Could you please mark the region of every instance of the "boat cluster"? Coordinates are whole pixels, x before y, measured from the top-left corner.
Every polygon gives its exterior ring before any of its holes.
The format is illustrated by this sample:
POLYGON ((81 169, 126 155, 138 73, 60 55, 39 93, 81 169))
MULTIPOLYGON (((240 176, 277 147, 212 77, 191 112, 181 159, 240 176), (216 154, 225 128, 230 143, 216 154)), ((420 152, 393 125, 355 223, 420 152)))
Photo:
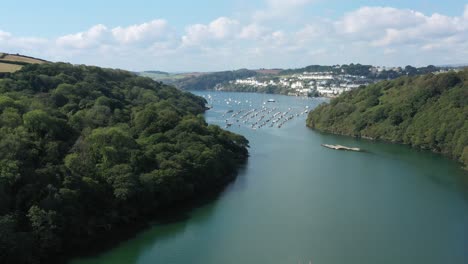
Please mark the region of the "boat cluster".
POLYGON ((263 106, 260 108, 256 108, 245 110, 246 109, 236 110, 238 111, 229 110, 223 114, 223 117, 228 117, 225 119, 226 127, 229 127, 236 123, 239 125, 244 124, 248 126, 253 129, 259 129, 266 126, 271 127, 275 127, 280 128, 287 122, 295 118, 308 113, 308 108, 299 111, 289 108, 285 111, 278 111, 277 107, 269 107, 263 106))
POLYGON ((261 107, 256 108, 252 106, 256 103, 251 100, 242 100, 230 98, 217 98, 214 96, 208 95, 203 97, 207 100, 209 105, 217 104, 226 105, 229 109, 222 114, 222 117, 225 118, 225 127, 227 128, 233 126, 239 126, 243 125, 255 130, 265 127, 274 127, 281 128, 289 121, 306 114, 310 111, 308 106, 302 107, 289 107, 286 111, 282 111, 276 104, 275 99, 269 99, 261 103, 261 107))

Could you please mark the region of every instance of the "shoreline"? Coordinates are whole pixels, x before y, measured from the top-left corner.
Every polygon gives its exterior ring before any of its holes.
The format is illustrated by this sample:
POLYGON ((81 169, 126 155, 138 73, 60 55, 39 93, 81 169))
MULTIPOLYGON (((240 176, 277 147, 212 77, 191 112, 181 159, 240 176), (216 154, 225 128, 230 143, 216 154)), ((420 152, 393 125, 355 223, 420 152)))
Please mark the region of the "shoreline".
POLYGON ((460 166, 464 171, 468 172, 468 166, 466 166, 461 162, 458 160, 451 157, 445 153, 431 149, 426 149, 414 147, 412 145, 403 143, 404 142, 392 141, 380 138, 375 138, 363 135, 359 136, 352 135, 343 133, 333 132, 331 131, 318 129, 310 126, 306 123, 306 125, 308 128, 321 133, 349 137, 357 139, 361 139, 366 140, 372 142, 379 142, 391 144, 400 145, 406 146, 412 149, 420 151, 428 151, 432 153, 440 155, 454 161, 461 166, 460 166))
POLYGON ((74 260, 84 259, 98 256, 136 237, 140 233, 144 232, 153 226, 174 223, 187 220, 190 216, 191 212, 216 200, 237 178, 239 172, 245 168, 248 161, 248 159, 239 164, 236 170, 230 175, 226 177, 226 181, 209 192, 202 193, 196 197, 182 201, 177 202, 174 204, 158 210, 158 215, 149 213, 148 217, 136 220, 130 224, 123 224, 114 226, 111 230, 103 232, 89 239, 86 243, 99 242, 83 249, 82 245, 65 249, 59 254, 47 260, 47 263, 58 264, 67 264, 74 260))

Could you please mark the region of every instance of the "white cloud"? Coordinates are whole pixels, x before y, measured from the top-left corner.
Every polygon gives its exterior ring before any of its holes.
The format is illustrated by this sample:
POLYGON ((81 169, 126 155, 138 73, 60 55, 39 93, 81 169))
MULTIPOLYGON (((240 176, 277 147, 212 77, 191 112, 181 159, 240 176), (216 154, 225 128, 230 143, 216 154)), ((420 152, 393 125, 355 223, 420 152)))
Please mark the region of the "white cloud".
POLYGON ((220 39, 225 38, 229 36, 233 36, 231 34, 236 30, 239 23, 238 21, 224 17, 220 17, 209 24, 209 28, 210 32, 215 36, 213 37, 220 39))
POLYGON ((272 33, 270 37, 273 42, 273 43, 282 44, 286 42, 288 40, 285 33, 282 31, 276 31, 272 33))
POLYGON ((32 50, 45 50, 49 45, 50 47, 48 39, 33 37, 15 37, 12 33, 0 30, 0 52, 23 53, 28 53, 32 50))
POLYGON ((79 49, 85 49, 95 47, 101 44, 105 37, 108 32, 107 27, 101 24, 99 24, 92 27, 88 30, 84 32, 81 32, 67 35, 57 38, 56 42, 59 47, 79 49))
POLYGON ((182 39, 183 45, 191 46, 192 45, 198 45, 207 42, 211 40, 220 40, 234 37, 239 29, 239 21, 225 17, 219 17, 207 25, 202 24, 198 24, 190 25, 186 28, 186 32, 182 39))
POLYGON ((403 9, 399 9, 388 7, 363 7, 347 14, 340 20, 336 24, 338 32, 341 32, 347 34, 353 34, 357 33, 361 34, 367 32, 373 34, 382 29, 388 28, 397 29, 404 28, 409 26, 416 25, 424 21, 425 17, 422 13, 411 10, 403 9))
POLYGON ((295 33, 295 37, 296 41, 305 45, 306 44, 312 42, 322 41, 326 40, 326 36, 334 36, 335 34, 333 26, 327 21, 315 21, 315 23, 306 25, 295 33))
POLYGON ((257 39, 259 38, 268 32, 268 29, 265 27, 261 26, 257 24, 250 24, 248 25, 243 27, 239 35, 239 38, 244 39, 257 39))
POLYGON ((11 37, 11 33, 0 30, 0 40, 5 40, 11 37))
POLYGON ((396 28, 382 28, 385 34, 371 43, 374 45, 379 46, 402 45, 407 44, 426 45, 433 42, 443 41, 446 39, 465 41, 468 36, 468 19, 464 19, 459 17, 449 17, 438 14, 434 14, 430 16, 423 16, 421 21, 416 24, 409 24, 404 27, 396 28))
POLYGON ((136 25, 132 25, 127 27, 116 27, 112 29, 109 29, 105 26, 101 24, 96 25, 85 31, 58 37, 56 40, 57 45, 64 48, 83 49, 98 48, 104 45, 115 45, 142 44, 146 43, 150 44, 162 39, 166 39, 169 34, 167 22, 161 19, 157 19, 152 21, 136 25))
POLYGON ((161 19, 157 19, 146 23, 143 23, 138 25, 134 25, 126 27, 117 27, 112 30, 112 34, 117 41, 121 43, 126 44, 140 42, 153 41, 157 40, 167 34, 168 26, 167 21, 161 19))

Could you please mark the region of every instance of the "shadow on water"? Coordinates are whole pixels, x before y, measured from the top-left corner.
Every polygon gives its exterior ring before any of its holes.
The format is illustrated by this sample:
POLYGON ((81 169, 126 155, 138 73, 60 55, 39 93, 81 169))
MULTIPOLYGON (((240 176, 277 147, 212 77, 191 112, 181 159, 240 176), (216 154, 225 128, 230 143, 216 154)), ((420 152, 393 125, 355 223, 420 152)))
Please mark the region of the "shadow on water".
MULTIPOLYGON (((350 147, 357 147, 362 150, 358 152, 352 151, 344 151, 347 152, 352 152, 356 155, 361 154, 366 154, 396 161, 401 166, 405 166, 411 169, 419 169, 424 168, 424 176, 436 184, 444 187, 461 191, 468 199, 468 170, 460 170, 461 164, 439 153, 435 153, 428 150, 415 149, 408 145, 394 143, 376 140, 357 138, 341 135, 328 134, 310 129, 310 131, 318 137, 323 144, 335 144, 344 145, 350 147), (452 175, 452 177, 447 177, 447 175, 452 175), (426 158, 421 158, 422 155, 426 158)), ((335 150, 329 149, 329 151, 343 151, 341 150, 335 150)))
POLYGON ((245 177, 243 177, 248 166, 248 159, 244 164, 240 165, 236 173, 236 177, 224 187, 220 188, 215 192, 205 195, 189 203, 186 203, 173 209, 165 211, 164 215, 159 217, 150 223, 158 226, 172 224, 186 221, 191 218, 192 213, 196 210, 203 209, 202 214, 198 214, 199 211, 197 211, 197 216, 196 221, 202 221, 210 216, 210 212, 215 209, 217 203, 227 192, 233 188, 237 188, 242 185, 243 182, 245 182, 245 177))
POLYGON ((102 243, 77 253, 72 259, 64 260, 66 259, 58 260, 57 263, 75 263, 87 264, 110 263, 114 264, 125 263, 137 263, 141 253, 154 247, 157 247, 159 242, 172 238, 182 233, 186 230, 189 220, 191 225, 203 222, 210 218, 216 208, 221 197, 232 188, 239 188, 245 180, 243 176, 248 165, 248 159, 239 167, 233 180, 223 187, 211 193, 202 196, 192 201, 179 204, 175 207, 166 209, 159 215, 154 217, 152 221, 139 223, 128 227, 117 228, 112 234, 105 234, 104 239, 99 239, 102 243), (117 249, 121 247, 125 247, 130 244, 132 250, 126 250, 124 255, 109 256, 119 250, 113 251, 108 251, 111 249, 117 249), (198 217, 191 217, 195 211, 198 217), (106 260, 111 259, 111 261, 101 261, 101 258, 106 260))

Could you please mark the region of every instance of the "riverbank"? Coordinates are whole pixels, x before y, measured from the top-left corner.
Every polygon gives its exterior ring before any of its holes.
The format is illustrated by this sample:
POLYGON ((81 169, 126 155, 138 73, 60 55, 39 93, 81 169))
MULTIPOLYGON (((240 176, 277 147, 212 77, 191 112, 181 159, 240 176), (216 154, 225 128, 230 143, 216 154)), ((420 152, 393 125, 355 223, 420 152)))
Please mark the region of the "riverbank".
MULTIPOLYGON (((363 135, 357 136, 353 134, 344 133, 333 131, 317 129, 313 127, 312 127, 307 124, 306 126, 318 132, 326 134, 330 134, 340 136, 344 136, 353 138, 358 139, 362 139, 373 142, 378 142, 391 144, 407 146, 413 148, 417 150, 425 151, 429 151, 436 154, 444 156, 448 156, 447 153, 441 152, 440 150, 432 148, 433 149, 427 148, 427 149, 419 147, 415 147, 410 144, 399 141, 393 140, 389 140, 381 138, 377 138, 372 136, 363 135)), ((461 168, 468 172, 468 165, 462 163, 462 162, 458 161, 458 162, 461 166, 461 168)), ((468 173, 467 176, 468 178, 468 173)))
POLYGON ((81 259, 91 258, 96 257, 103 253, 112 249, 125 242, 135 238, 140 233, 152 227, 160 225, 165 225, 182 221, 189 219, 191 213, 198 208, 202 207, 216 199, 230 184, 236 180, 237 175, 243 171, 247 165, 247 159, 241 164, 236 172, 231 174, 224 183, 214 188, 209 192, 204 193, 190 199, 185 200, 160 209, 156 212, 150 214, 132 223, 123 224, 115 227, 113 231, 103 232, 99 234, 91 240, 79 247, 74 247, 67 249, 64 253, 49 261, 49 263, 61 264, 72 263, 81 259), (94 242, 99 240, 99 244, 94 242))

